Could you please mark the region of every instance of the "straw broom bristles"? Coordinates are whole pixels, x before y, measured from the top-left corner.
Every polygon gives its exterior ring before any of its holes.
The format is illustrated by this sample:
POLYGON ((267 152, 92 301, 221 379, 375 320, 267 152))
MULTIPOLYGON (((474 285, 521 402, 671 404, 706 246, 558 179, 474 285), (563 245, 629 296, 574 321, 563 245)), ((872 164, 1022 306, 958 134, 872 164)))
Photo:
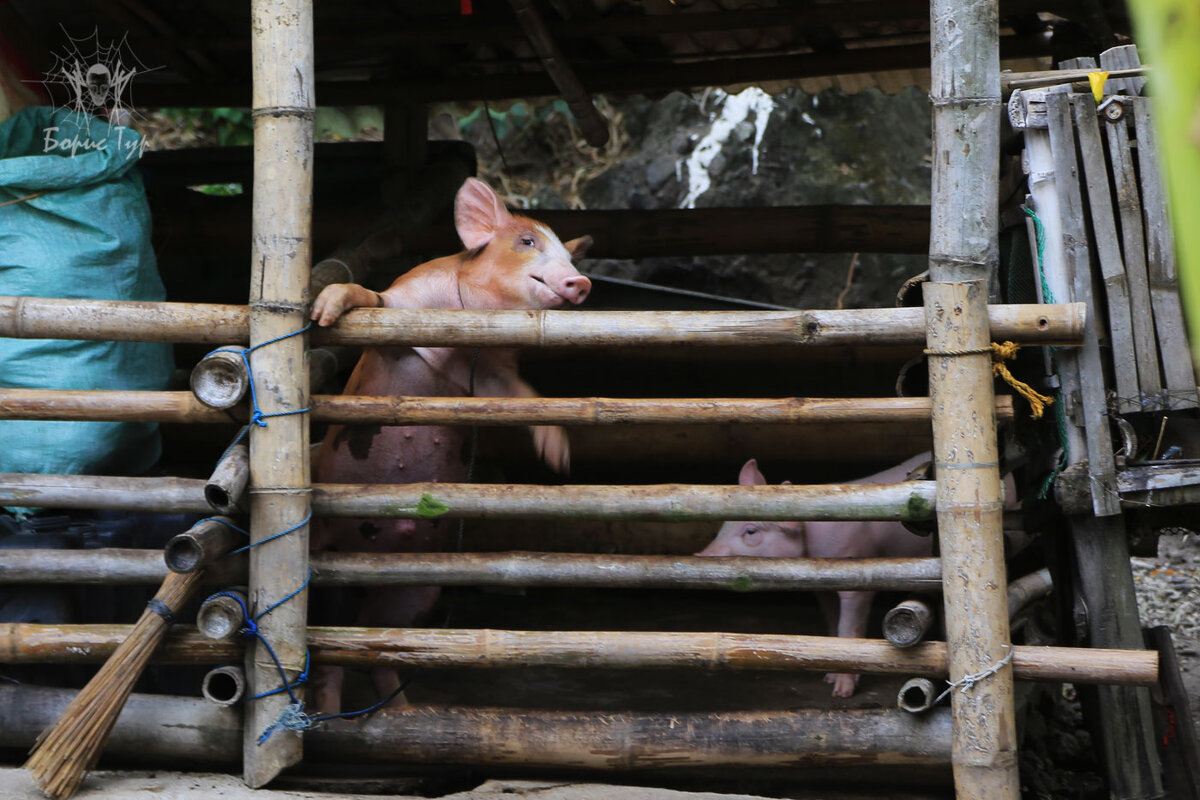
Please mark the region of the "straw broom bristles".
MULTIPOLYGON (((49 797, 64 800, 75 792, 87 771, 94 767, 132 689, 167 630, 168 622, 162 615, 148 607, 126 638, 53 724, 40 733, 24 766, 29 770, 37 787, 49 797)), ((154 598, 173 613, 177 612, 200 584, 203 570, 190 573, 169 573, 154 598)))

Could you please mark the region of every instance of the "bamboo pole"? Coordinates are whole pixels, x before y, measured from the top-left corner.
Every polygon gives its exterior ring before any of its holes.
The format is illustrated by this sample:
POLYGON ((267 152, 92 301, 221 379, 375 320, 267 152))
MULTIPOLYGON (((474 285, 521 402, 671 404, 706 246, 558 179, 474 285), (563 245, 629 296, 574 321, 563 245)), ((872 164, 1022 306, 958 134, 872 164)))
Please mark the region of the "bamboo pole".
MULTIPOLYGON (((895 484, 844 484, 752 486, 663 484, 623 486, 602 485, 446 484, 441 483, 385 484, 313 484, 311 509, 319 516, 395 518, 426 518, 431 515, 449 518, 640 520, 674 522, 729 519, 808 520, 923 520, 933 518, 935 489, 933 481, 908 481, 895 484)), ((138 478, 10 473, 0 475, 0 503, 55 508, 98 508, 141 511, 150 508, 180 512, 207 512, 202 479, 138 478)))
MULTIPOLYGON (((314 395, 310 403, 313 422, 392 425, 444 425, 463 424, 505 426, 546 425, 687 424, 849 424, 876 423, 914 424, 928 420, 932 409, 927 397, 871 398, 794 398, 528 398, 314 395)), ((230 423, 229 415, 200 404, 187 392, 9 389, 0 387, 0 419, 36 419, 230 423)), ((1015 414, 1011 395, 996 397, 996 411, 999 421, 1011 421, 1015 414)), ((241 420, 247 417, 244 405, 234 415, 241 420)))
MULTIPOLYGON (((710 768, 785 768, 875 765, 944 765, 949 757, 949 715, 927 715, 917 718, 899 711, 874 709, 727 712, 715 713, 659 713, 550 711, 520 708, 409 706, 364 720, 331 720, 305 733, 312 751, 321 762, 398 764, 403 763, 502 765, 619 771, 710 768)), ((238 711, 199 699, 157 695, 132 695, 110 738, 108 752, 124 758, 178 766, 181 761, 213 765, 237 764, 238 711)), ((30 744, 39 726, 48 723, 69 701, 71 690, 0 685, 0 746, 19 748, 30 744)))
MULTIPOLYGON (((486 586, 723 589, 738 591, 798 591, 856 589, 935 592, 940 590, 940 561, 930 558, 894 559, 767 559, 743 557, 720 558, 685 556, 624 556, 604 554, 498 553, 322 553, 311 556, 314 586, 476 585, 486 586)), ((0 570, 0 584, 90 584, 153 583, 162 580, 166 571, 154 550, 53 551, 33 549, 5 551, 0 570), (92 563, 94 552, 109 556, 105 570, 97 570, 92 563)), ((226 583, 241 583, 246 569, 239 558, 220 578, 226 583)))
MULTIPOLYGON (((301 410, 308 408, 309 392, 304 336, 285 337, 306 327, 311 260, 314 89, 312 0, 254 0, 251 6, 252 111, 254 118, 254 175, 249 334, 252 347, 262 347, 251 355, 252 381, 265 413, 289 415, 271 417, 266 426, 250 426, 250 527, 253 545, 286 531, 292 531, 250 551, 250 611, 257 616, 280 603, 258 621, 259 635, 245 662, 251 696, 290 685, 305 668, 306 592, 282 601, 302 588, 308 576, 308 518, 310 511, 309 425, 301 410)), ((290 703, 289 693, 281 692, 249 703, 244 730, 244 781, 253 788, 261 787, 302 758, 301 737, 293 731, 279 730, 263 742, 258 738, 281 718, 290 703)))
MULTIPOLYGON (((417 346, 576 347, 671 345, 700 345, 716 347, 775 345, 814 346, 924 344, 923 315, 919 308, 782 311, 595 311, 490 311, 373 309, 359 308, 343 316, 334 327, 313 331, 313 343, 367 346, 417 346)), ((0 336, 14 338, 44 338, 222 344, 249 340, 249 317, 246 307, 181 303, 155 303, 0 296, 0 336)), ((1082 304, 1000 305, 989 307, 992 337, 1033 345, 1076 345, 1081 339, 1086 309, 1082 304)))
MULTIPOLYGON (((933 641, 902 649, 882 640, 821 636, 711 632, 529 631, 483 629, 347 628, 309 626, 308 643, 314 663, 439 669, 552 667, 556 668, 753 670, 830 672, 847 671, 946 678, 949 662, 946 643, 933 641)), ((1158 656, 1157 651, 1030 646, 1014 646, 1013 671, 1022 680, 1150 686, 1157 682, 1158 656)), ((0 663, 89 663, 104 660, 128 633, 129 625, 42 625, 30 623, 0 623, 0 663)), ((241 641, 209 639, 191 627, 175 626, 155 655, 158 663, 228 663, 240 653, 241 641)))
POLYGON ((930 394, 933 404, 934 458, 938 491, 937 515, 944 581, 944 616, 952 683, 977 674, 988 675, 967 690, 955 690, 951 696, 953 720, 952 757, 957 797, 977 800, 1019 797, 1019 789, 1012 667, 1005 659, 1013 652, 1006 603, 1002 519, 1003 508, 989 343, 996 333, 989 326, 988 290, 1000 278, 998 253, 1000 130, 999 22, 997 0, 963 3, 953 0, 931 0, 930 17, 933 157, 931 204, 930 281, 924 285, 930 394))

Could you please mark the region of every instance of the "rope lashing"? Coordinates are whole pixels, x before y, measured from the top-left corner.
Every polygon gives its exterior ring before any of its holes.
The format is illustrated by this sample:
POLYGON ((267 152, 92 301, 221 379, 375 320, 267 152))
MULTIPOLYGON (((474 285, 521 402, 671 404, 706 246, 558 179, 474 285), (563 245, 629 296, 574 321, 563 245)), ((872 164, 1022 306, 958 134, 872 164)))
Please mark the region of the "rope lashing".
POLYGON ((992 665, 978 672, 964 676, 958 680, 950 683, 948 687, 933 701, 934 706, 956 689, 966 692, 973 688, 976 684, 994 675, 1006 666, 1011 663, 1015 652, 1013 646, 1009 643, 1007 655, 992 665))
POLYGON ((250 388, 252 411, 250 423, 259 427, 267 427, 266 419, 276 417, 299 414, 309 412, 309 408, 269 413, 263 413, 257 399, 254 377, 250 361, 250 355, 253 351, 271 344, 305 333, 311 328, 313 323, 309 322, 303 328, 265 341, 244 349, 230 348, 219 348, 212 351, 207 355, 218 352, 226 352, 239 354, 245 367, 250 388))
POLYGON ((1036 420, 1042 417, 1045 407, 1054 403, 1054 398, 1039 393, 1026 383, 1013 376, 1004 361, 1014 358, 1019 349, 1019 345, 1009 340, 1002 343, 991 343, 991 349, 993 357, 992 370, 994 375, 1000 377, 1029 402, 1031 409, 1031 418, 1036 420))
POLYGON ((985 347, 956 350, 937 350, 925 349, 924 353, 931 356, 952 357, 974 355, 990 354, 993 359, 992 369, 993 375, 1001 378, 1011 386, 1030 403, 1032 419, 1040 419, 1046 406, 1054 403, 1054 398, 1040 394, 1026 383, 1016 378, 1003 362, 1014 358, 1020 346, 1008 340, 999 344, 994 342, 985 347))

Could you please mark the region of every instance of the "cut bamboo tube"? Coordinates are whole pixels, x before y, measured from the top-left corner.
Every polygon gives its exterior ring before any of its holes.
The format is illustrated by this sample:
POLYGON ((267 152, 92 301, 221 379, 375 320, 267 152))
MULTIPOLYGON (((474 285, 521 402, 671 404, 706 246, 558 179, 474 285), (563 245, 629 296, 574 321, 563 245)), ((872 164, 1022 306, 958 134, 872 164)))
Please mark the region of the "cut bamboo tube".
MULTIPOLYGON (((309 422, 302 411, 310 405, 305 336, 292 336, 307 326, 308 295, 312 258, 311 240, 314 96, 313 12, 311 0, 254 0, 251 4, 252 114, 254 118, 254 167, 249 336, 252 349, 252 381, 265 414, 276 414, 263 426, 250 426, 250 525, 252 545, 286 531, 292 532, 250 550, 250 612, 259 615, 299 591, 308 577, 308 519, 310 513, 309 422)), ((306 666, 304 635, 308 597, 303 591, 258 620, 260 636, 247 651, 246 666, 249 693, 253 696, 292 684, 306 666), (269 641, 273 654, 262 642, 269 641)), ((247 785, 258 789, 301 758, 301 737, 293 731, 279 730, 262 742, 259 737, 279 720, 291 701, 290 692, 279 692, 248 704, 243 735, 243 775, 247 785)))
MULTIPOLYGON (((650 556, 526 553, 464 553, 322 553, 311 556, 314 586, 462 585, 547 587, 721 589, 737 591, 794 591, 861 589, 888 591, 940 591, 941 572, 939 559, 770 559, 739 557, 650 556)), ((0 570, 0 585, 37 583, 82 584, 153 583, 161 580, 166 571, 153 550, 52 551, 36 550, 5 550, 0 570), (98 552, 108 557, 100 571, 92 563, 98 552)), ((245 560, 231 559, 231 566, 241 566, 241 574, 230 569, 222 577, 227 583, 244 580, 245 560)))
POLYGON ((221 706, 232 706, 240 702, 244 694, 245 686, 244 670, 239 666, 227 665, 212 669, 202 678, 201 694, 208 701, 221 706))
POLYGON ((995 670, 968 690, 952 692, 952 757, 957 797, 975 799, 1018 798, 1019 786, 1012 668, 1004 663, 1012 648, 1004 593, 1006 584, 1002 523, 1003 509, 989 344, 996 336, 989 322, 988 296, 999 281, 998 204, 1001 99, 1000 94, 998 0, 963 3, 953 0, 932 0, 930 8, 931 79, 929 88, 933 111, 930 262, 930 281, 923 285, 930 393, 933 403, 934 462, 938 480, 938 526, 944 578, 944 624, 950 652, 950 680, 956 682, 969 675, 995 670))
POLYGON ((899 690, 897 696, 897 707, 909 713, 923 713, 931 708, 939 694, 932 681, 926 678, 912 678, 905 682, 899 690))
POLYGON ((249 388, 249 381, 240 347, 231 346, 207 354, 192 369, 189 380, 192 393, 205 406, 218 410, 231 408, 239 403, 245 396, 249 388))
POLYGON ((231 515, 242 511, 242 499, 249 480, 249 447, 245 444, 239 443, 230 447, 218 463, 204 488, 204 497, 209 506, 219 514, 231 515))
POLYGON ((236 590, 225 590, 229 593, 210 596, 202 604, 197 613, 197 630, 208 639, 219 640, 230 640, 246 627, 244 608, 248 609, 248 600, 244 588, 236 590))
MULTIPOLYGON (((946 764, 949 758, 949 715, 936 712, 917 718, 899 711, 872 709, 682 713, 581 712, 507 708, 472 708, 409 706, 363 720, 330 720, 306 732, 305 738, 316 760, 341 764, 374 763, 484 764, 626 771, 724 767, 783 768, 873 764, 946 764)), ((133 695, 111 736, 109 752, 138 763, 167 763, 177 768, 181 761, 213 765, 233 765, 239 761, 238 711, 199 699, 158 695, 133 695)), ((40 727, 69 702, 71 690, 0 685, 0 747, 26 747, 40 727)))
POLYGON ((908 599, 889 610, 885 615, 883 621, 883 633, 886 640, 895 646, 903 648, 914 645, 923 639, 933 624, 935 614, 927 602, 916 599, 908 599))
MULTIPOLYGON (((908 481, 896 484, 838 484, 778 486, 729 486, 668 484, 631 486, 413 483, 409 484, 313 484, 312 507, 316 515, 388 518, 420 518, 445 506, 444 518, 646 520, 672 522, 733 519, 806 520, 923 520, 933 518, 935 490, 933 481, 908 481)), ((131 478, 0 473, 0 503, 55 508, 99 508, 125 510, 208 511, 202 494, 204 481, 172 478, 131 478)))
POLYGON ((173 537, 165 546, 163 554, 166 565, 173 572, 184 573, 197 572, 223 556, 241 542, 241 534, 228 526, 234 522, 226 516, 198 521, 192 528, 173 537))
MULTIPOLYGON (((714 398, 692 399, 648 398, 531 398, 314 395, 311 401, 311 419, 316 422, 398 425, 437 425, 472 424, 500 426, 547 425, 727 424, 806 424, 925 423, 932 413, 928 398, 714 398)), ((230 423, 229 414, 207 408, 185 392, 125 392, 98 390, 73 391, 0 388, 0 419, 34 419, 230 423)), ((997 396, 996 411, 999 421, 1010 421, 1015 417, 1012 396, 997 396)), ((247 417, 244 405, 234 413, 240 420, 247 417)))
MULTIPOLYGON (((882 640, 819 636, 709 632, 542 631, 400 628, 343 628, 310 626, 307 632, 313 663, 359 666, 388 665, 417 668, 516 668, 533 667, 619 669, 789 670, 821 672, 840 671, 946 678, 948 666, 947 644, 928 641, 902 650, 882 640)), ((1023 680, 1149 686, 1157 682, 1158 656, 1157 651, 1030 646, 1014 646, 1013 673, 1023 680)), ((129 625, 43 625, 28 623, 0 623, 0 663, 87 663, 105 659, 130 631, 129 625)), ((160 663, 229 663, 243 647, 239 641, 208 639, 193 628, 174 627, 154 658, 160 663)))
MULTIPOLYGON (((596 312, 574 311, 496 311, 364 309, 349 311, 332 327, 312 332, 313 343, 365 346, 513 346, 574 347, 676 345, 700 345, 716 347, 774 345, 815 346, 923 344, 924 340, 922 309, 906 308, 792 311, 596 312)), ((144 303, 0 296, 0 336, 14 338, 43 338, 219 344, 249 340, 249 313, 243 306, 176 303, 144 303)), ((994 305, 989 308, 992 338, 1033 345, 1074 345, 1080 343, 1087 309, 1083 304, 994 305)))

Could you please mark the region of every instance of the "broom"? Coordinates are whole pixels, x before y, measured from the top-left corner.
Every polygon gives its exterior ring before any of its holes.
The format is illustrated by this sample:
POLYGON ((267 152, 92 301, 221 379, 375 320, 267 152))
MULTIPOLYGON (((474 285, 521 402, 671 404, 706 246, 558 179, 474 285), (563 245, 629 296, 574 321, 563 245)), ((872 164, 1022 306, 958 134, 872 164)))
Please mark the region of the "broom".
POLYGON ((96 674, 69 704, 58 719, 38 735, 25 766, 29 770, 38 789, 55 800, 65 800, 75 792, 87 771, 94 767, 128 697, 154 651, 163 638, 169 625, 168 618, 180 609, 199 585, 203 570, 189 573, 170 572, 127 638, 120 644, 96 674))

